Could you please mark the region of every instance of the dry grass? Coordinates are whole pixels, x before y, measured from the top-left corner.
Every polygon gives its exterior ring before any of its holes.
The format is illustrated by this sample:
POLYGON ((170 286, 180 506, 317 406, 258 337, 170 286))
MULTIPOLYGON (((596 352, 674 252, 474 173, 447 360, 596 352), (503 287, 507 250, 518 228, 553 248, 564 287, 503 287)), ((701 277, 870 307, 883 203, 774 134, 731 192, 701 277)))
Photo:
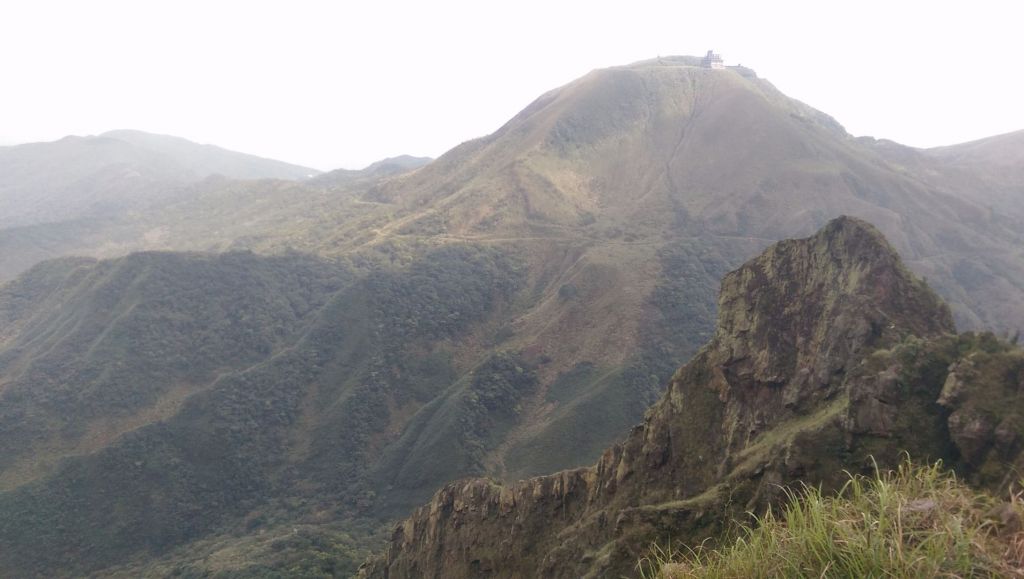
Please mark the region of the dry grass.
POLYGON ((895 472, 878 473, 873 477, 853 476, 835 496, 826 496, 813 486, 789 493, 789 502, 777 513, 769 510, 749 527, 743 527, 734 543, 721 549, 657 547, 636 566, 641 577, 654 579, 836 577, 1024 577, 1024 532, 1020 531, 1024 505, 1020 493, 1012 494, 1007 502, 972 490, 942 468, 941 463, 920 467, 907 461, 895 472))

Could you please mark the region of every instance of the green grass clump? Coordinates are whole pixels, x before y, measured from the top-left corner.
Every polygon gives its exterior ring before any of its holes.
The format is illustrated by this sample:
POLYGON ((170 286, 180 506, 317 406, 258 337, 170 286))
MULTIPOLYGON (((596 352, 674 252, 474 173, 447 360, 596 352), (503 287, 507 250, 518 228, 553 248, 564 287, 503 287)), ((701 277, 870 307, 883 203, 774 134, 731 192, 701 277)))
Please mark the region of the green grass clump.
POLYGON ((702 547, 682 549, 657 547, 636 566, 641 577, 655 579, 711 578, 872 577, 1001 577, 1024 576, 1024 535, 1019 528, 1024 506, 1019 495, 1011 496, 1008 503, 972 490, 943 469, 940 463, 924 467, 905 462, 896 472, 877 473, 874 477, 853 476, 837 494, 827 496, 812 486, 788 493, 790 498, 778 514, 769 510, 751 526, 743 526, 734 544, 715 550, 702 547))

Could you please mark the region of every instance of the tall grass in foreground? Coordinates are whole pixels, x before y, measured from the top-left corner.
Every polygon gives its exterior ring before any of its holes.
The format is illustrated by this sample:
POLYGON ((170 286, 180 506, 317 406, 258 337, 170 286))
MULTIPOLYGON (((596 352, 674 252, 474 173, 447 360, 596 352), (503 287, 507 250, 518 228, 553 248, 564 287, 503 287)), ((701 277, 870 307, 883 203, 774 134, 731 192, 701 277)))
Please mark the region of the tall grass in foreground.
POLYGON ((637 570, 644 579, 830 577, 841 578, 904 577, 1024 577, 1024 534, 1019 526, 1024 509, 1020 494, 1011 496, 1008 503, 972 490, 942 469, 941 463, 920 467, 907 462, 894 472, 879 473, 872 477, 853 476, 835 496, 824 496, 820 489, 809 487, 788 493, 788 500, 778 514, 770 510, 750 526, 742 528, 735 543, 713 551, 700 547, 683 550, 654 546, 650 555, 638 562, 637 570))

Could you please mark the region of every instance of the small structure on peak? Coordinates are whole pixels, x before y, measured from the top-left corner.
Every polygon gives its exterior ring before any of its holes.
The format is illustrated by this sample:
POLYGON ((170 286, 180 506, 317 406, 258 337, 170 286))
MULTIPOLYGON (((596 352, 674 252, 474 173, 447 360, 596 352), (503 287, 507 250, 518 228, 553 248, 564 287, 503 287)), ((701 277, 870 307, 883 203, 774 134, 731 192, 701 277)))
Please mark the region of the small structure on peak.
POLYGON ((702 59, 701 64, 702 67, 708 69, 724 69, 725 67, 721 55, 714 53, 713 50, 708 50, 706 56, 702 59))

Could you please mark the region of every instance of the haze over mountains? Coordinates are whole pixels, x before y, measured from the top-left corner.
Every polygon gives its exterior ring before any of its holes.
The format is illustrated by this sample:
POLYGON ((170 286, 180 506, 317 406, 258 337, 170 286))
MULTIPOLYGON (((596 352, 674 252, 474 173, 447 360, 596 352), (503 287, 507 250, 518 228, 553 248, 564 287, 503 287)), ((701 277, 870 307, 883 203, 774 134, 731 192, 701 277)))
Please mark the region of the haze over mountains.
POLYGON ((477 474, 508 480, 589 464, 640 420, 677 368, 714 336, 720 278, 779 238, 809 235, 841 213, 873 222, 915 272, 948 301, 960 329, 1024 329, 1024 214, 1020 213, 1024 132, 929 151, 849 136, 834 119, 782 94, 747 68, 708 70, 692 57, 667 57, 593 72, 543 95, 490 136, 464 143, 436 160, 396 157, 357 171, 316 172, 167 137, 125 132, 0 149, 0 275, 0 346, 0 574, 167 573, 255 572, 301 564, 299 554, 317 552, 338 569, 355 570, 368 537, 454 479, 477 474))
POLYGON ((965 180, 956 186, 972 199, 999 211, 1009 213, 1020 217, 1024 212, 1024 206, 1021 202, 1024 192, 1021 184, 1024 177, 1024 130, 972 142, 927 150, 922 153, 938 162, 933 178, 956 182, 960 179, 965 180))
POLYGON ((169 193, 173 186, 198 181, 215 174, 238 179, 278 178, 285 179, 304 179, 319 174, 316 170, 226 150, 210 145, 200 145, 180 138, 128 130, 115 130, 98 136, 82 137, 70 136, 52 143, 35 143, 0 148, 0 227, 24 226, 104 214, 169 193))
POLYGON ((296 211, 309 219, 317 217, 318 207, 310 200, 294 209, 292 199, 299 194, 312 195, 328 185, 349 187, 419 166, 429 159, 402 157, 380 161, 361 171, 340 170, 321 175, 317 170, 230 151, 177 138, 121 129, 95 137, 68 137, 56 142, 0 147, 0 255, 0 281, 7 281, 39 261, 64 255, 111 257, 148 249, 186 249, 221 250, 244 243, 261 221, 276 220, 269 226, 280 234, 280 221, 296 219, 296 211), (315 187, 304 188, 299 184, 318 176, 315 187))

